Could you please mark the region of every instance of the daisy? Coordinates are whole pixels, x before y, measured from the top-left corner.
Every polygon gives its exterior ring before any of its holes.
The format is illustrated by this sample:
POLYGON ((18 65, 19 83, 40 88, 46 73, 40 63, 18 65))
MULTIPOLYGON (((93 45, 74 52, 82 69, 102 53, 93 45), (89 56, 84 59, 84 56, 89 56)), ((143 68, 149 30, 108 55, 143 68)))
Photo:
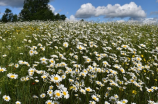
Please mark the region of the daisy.
POLYGON ((88 92, 92 92, 92 89, 89 87, 85 87, 85 90, 88 92))
POLYGON ((88 63, 92 61, 90 60, 92 59, 88 58, 86 59, 86 63, 88 63))
POLYGON ((38 96, 34 95, 33 94, 33 98, 38 98, 38 96))
POLYGON ((114 96, 117 100, 118 96, 117 93, 116 95, 115 93, 114 96))
POLYGON ((150 89, 146 88, 148 92, 153 92, 153 89, 150 89))
POLYGON ((47 60, 45 57, 40 58, 41 61, 44 62, 47 60))
POLYGON ((66 78, 66 75, 62 75, 61 78, 64 79, 66 78))
POLYGON ((152 89, 157 90, 158 88, 158 87, 153 86, 152 89))
POLYGON ((91 98, 98 102, 99 101, 99 97, 98 99, 96 95, 92 95, 91 97, 93 97, 91 98))
POLYGON ((6 68, 1 68, 0 66, 0 72, 2 72, 6 71, 6 68))
POLYGON ((53 100, 48 100, 44 103, 49 104, 55 104, 51 101, 53 100))
POLYGON ((4 95, 3 98, 5 101, 10 101, 12 99, 8 96, 4 95))
POLYGON ((63 90, 62 93, 65 99, 68 99, 69 97, 69 95, 67 90, 63 90))
POLYGON ((77 48, 80 50, 84 50, 84 47, 81 45, 77 45, 77 48))
POLYGON ((21 102, 19 101, 14 102, 17 104, 21 104, 21 102))
POLYGON ((104 68, 105 67, 108 65, 109 65, 107 61, 103 61, 104 68))
POLYGON ((51 96, 53 95, 53 90, 48 90, 47 93, 50 97, 51 96))
POLYGON ((68 42, 64 42, 63 45, 63 46, 67 48, 68 46, 68 42))
POLYGON ((53 104, 61 104, 57 101, 53 101, 53 104))
POLYGON ((120 68, 120 71, 123 73, 125 73, 125 70, 122 68, 120 68))
POLYGON ((86 91, 85 90, 81 88, 80 91, 82 94, 86 94, 86 91))
POLYGON ((56 90, 54 91, 55 97, 60 98, 62 97, 62 94, 60 90, 56 90))
POLYGON ((57 74, 55 75, 51 75, 51 80, 50 81, 54 82, 54 83, 62 81, 62 78, 57 74))
POLYGON ((128 45, 121 45, 122 48, 127 49, 128 47, 128 45))
POLYGON ((125 99, 124 99, 120 102, 122 102, 122 104, 125 104, 129 101, 125 99))
POLYGON ((32 50, 29 51, 30 56, 33 56, 34 55, 34 51, 32 50))
POLYGON ((15 64, 15 68, 18 68, 19 66, 19 64, 15 64))
POLYGON ((104 104, 111 104, 107 101, 105 101, 104 104))
POLYGON ((51 64, 55 64, 55 61, 52 57, 49 61, 51 64))
POLYGON ((7 76, 12 79, 17 79, 18 75, 16 74, 8 73, 7 76))
POLYGON ((89 104, 96 104, 96 102, 94 101, 89 101, 89 104))
POLYGON ((49 86, 49 90, 52 90, 54 86, 50 85, 52 86, 49 86))
POLYGON ((82 72, 81 71, 80 76, 86 77, 86 73, 82 72))
POLYGON ((45 74, 40 77, 44 79, 47 78, 47 75, 45 74))
POLYGON ((136 61, 140 62, 142 59, 141 57, 136 57, 136 59, 135 57, 136 61))
POLYGON ((43 98, 47 95, 44 93, 43 93, 39 96, 42 98, 43 98))

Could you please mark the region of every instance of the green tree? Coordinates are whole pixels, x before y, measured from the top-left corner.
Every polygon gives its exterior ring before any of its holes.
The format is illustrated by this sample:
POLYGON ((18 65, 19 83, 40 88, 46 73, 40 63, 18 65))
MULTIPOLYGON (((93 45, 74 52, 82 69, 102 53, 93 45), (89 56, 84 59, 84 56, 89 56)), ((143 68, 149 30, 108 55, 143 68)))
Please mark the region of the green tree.
POLYGON ((6 23, 7 22, 11 22, 13 18, 13 14, 11 10, 7 8, 6 8, 5 12, 2 17, 1 21, 6 23))
POLYGON ((55 20, 60 20, 60 14, 58 12, 55 16, 55 20))
POLYGON ((12 23, 13 22, 17 22, 18 21, 18 17, 16 13, 15 15, 13 15, 12 23))
POLYGON ((83 19, 79 20, 82 22, 85 20, 83 19))
POLYGON ((23 8, 20 13, 20 19, 24 21, 39 20, 54 20, 55 18, 54 14, 50 9, 48 5, 49 1, 50 0, 24 0, 24 4, 23 8))
POLYGON ((65 15, 61 15, 60 18, 61 20, 65 20, 66 18, 66 16, 65 15))

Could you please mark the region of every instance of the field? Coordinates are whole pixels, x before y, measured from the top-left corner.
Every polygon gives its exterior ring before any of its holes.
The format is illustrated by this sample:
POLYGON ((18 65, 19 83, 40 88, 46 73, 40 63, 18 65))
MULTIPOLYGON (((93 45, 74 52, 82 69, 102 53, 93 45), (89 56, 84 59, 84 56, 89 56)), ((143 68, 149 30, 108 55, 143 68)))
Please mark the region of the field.
POLYGON ((40 21, 34 21, 30 22, 23 22, 0 24, 0 104, 158 104, 158 26, 156 25, 129 23, 118 23, 114 22, 108 23, 82 22, 70 22, 58 21, 54 22, 48 21, 44 22, 40 21))

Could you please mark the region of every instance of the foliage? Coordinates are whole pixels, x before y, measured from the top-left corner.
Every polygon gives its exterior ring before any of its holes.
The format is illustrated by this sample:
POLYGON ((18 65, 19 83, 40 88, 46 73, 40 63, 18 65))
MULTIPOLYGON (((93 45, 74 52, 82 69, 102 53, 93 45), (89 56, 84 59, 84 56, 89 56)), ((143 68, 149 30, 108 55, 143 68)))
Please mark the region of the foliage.
POLYGON ((48 7, 49 0, 25 0, 24 3, 23 9, 21 10, 20 15, 21 20, 25 21, 40 20, 46 20, 44 21, 49 20, 58 20, 60 19, 60 15, 58 14, 55 16, 53 12, 51 11, 49 5, 48 7))
POLYGON ((10 9, 6 8, 4 15, 2 17, 1 21, 4 22, 9 22, 17 20, 17 16, 15 15, 13 15, 12 11, 10 9))

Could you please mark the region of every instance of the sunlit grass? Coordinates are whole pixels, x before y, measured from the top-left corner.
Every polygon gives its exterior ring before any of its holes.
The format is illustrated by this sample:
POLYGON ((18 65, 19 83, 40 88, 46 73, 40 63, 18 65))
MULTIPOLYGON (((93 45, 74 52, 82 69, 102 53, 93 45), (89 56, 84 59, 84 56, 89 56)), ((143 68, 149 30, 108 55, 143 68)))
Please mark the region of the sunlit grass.
POLYGON ((158 58, 157 60, 158 52, 158 29, 156 25, 148 25, 121 23, 105 23, 83 22, 62 22, 64 21, 49 22, 51 21, 43 22, 32 21, 34 22, 23 22, 0 24, 0 100, 0 104, 11 104, 15 103, 30 104, 52 104, 56 103, 67 104, 108 104, 124 104, 128 103, 145 104, 156 102, 158 102, 158 58))

